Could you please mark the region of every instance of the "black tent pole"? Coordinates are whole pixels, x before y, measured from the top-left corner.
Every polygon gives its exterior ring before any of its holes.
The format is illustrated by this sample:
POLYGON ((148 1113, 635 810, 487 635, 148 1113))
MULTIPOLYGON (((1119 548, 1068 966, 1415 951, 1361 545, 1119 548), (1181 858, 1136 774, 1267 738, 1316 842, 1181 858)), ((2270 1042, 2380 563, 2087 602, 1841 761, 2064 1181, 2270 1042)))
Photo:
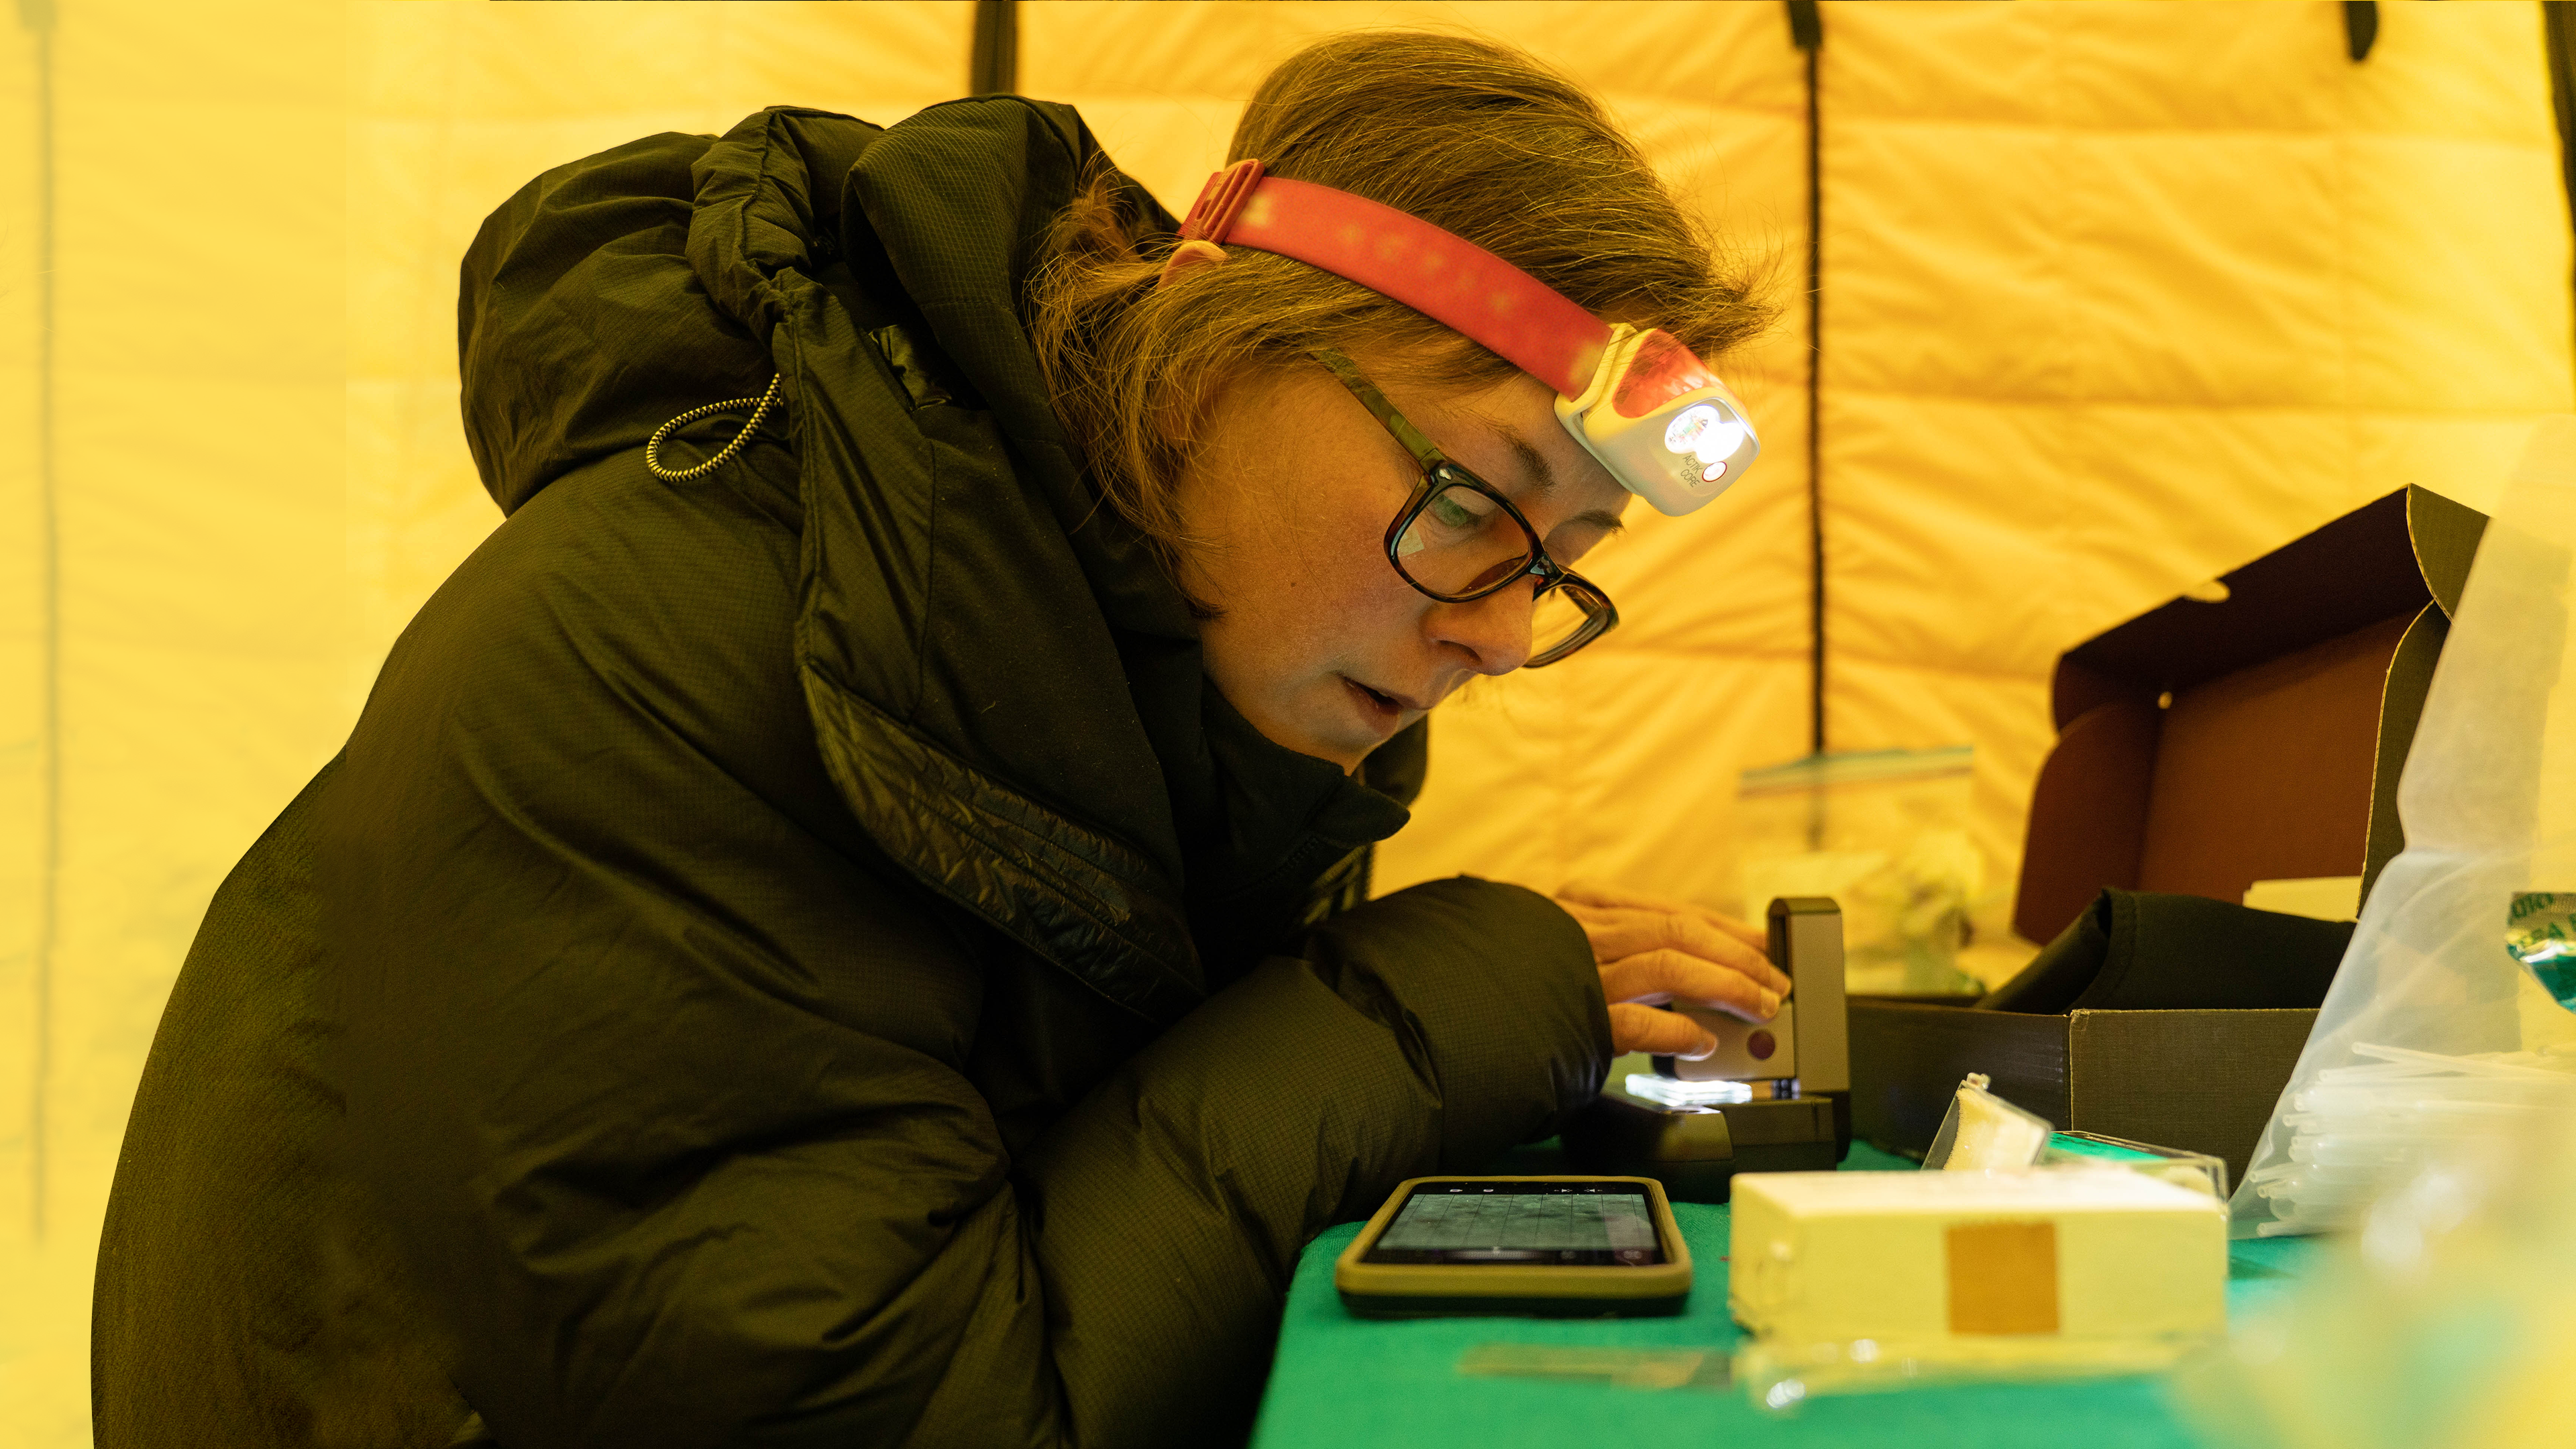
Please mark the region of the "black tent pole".
POLYGON ((2380 23, 2379 7, 2375 0, 2347 0, 2343 5, 2348 56, 2355 64, 2367 60, 2378 36, 2380 23))
POLYGON ((1018 90, 1016 55, 1018 33, 1016 0, 975 0, 968 86, 969 95, 1010 94, 1018 90))
POLYGON ((1810 345, 1807 379, 1807 441, 1810 572, 1810 754, 1826 753, 1827 639, 1824 501, 1821 472, 1822 269, 1822 195, 1819 66, 1823 37, 1818 0, 1790 0, 1787 6, 1793 44, 1803 52, 1806 108, 1808 232, 1806 291, 1810 345))

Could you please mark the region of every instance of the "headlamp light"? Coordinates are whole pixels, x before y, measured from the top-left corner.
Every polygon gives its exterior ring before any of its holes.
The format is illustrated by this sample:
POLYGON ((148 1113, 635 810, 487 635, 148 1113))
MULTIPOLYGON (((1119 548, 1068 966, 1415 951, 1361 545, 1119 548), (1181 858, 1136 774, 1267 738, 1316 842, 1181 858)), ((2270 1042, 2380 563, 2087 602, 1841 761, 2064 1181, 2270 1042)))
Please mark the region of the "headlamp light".
POLYGON ((1346 278, 1423 313, 1495 352, 1556 390, 1555 412, 1562 426, 1626 488, 1668 516, 1693 512, 1733 484, 1759 455, 1759 441, 1739 399, 1685 345, 1662 331, 1606 323, 1490 252, 1418 218, 1347 192, 1263 174, 1260 161, 1247 159, 1212 176, 1183 224, 1180 236, 1278 253, 1346 278))
POLYGON ((1759 442, 1738 398, 1682 344, 1659 330, 1641 332, 1617 323, 1590 386, 1579 397, 1558 396, 1554 409, 1561 424, 1626 487, 1665 515, 1680 515, 1698 509, 1729 487, 1759 455, 1759 442))

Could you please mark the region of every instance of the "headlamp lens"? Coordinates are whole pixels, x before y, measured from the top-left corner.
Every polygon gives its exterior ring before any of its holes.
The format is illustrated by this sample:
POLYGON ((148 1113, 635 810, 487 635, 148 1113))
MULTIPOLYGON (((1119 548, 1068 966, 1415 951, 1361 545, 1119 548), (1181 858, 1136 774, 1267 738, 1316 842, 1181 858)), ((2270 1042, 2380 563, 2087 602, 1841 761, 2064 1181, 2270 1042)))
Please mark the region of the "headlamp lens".
MULTIPOLYGON (((1666 428, 1665 442, 1669 452, 1692 455, 1704 466, 1723 463, 1740 445, 1746 433, 1745 424, 1714 403, 1703 402, 1684 409, 1666 428)), ((1703 481, 1712 481, 1723 473, 1722 465, 1715 473, 1703 473, 1703 481)))
POLYGON ((1674 418, 1666 429, 1665 446, 1674 453, 1690 453, 1700 436, 1718 424, 1720 419, 1717 409, 1710 404, 1702 403, 1685 409, 1674 418))

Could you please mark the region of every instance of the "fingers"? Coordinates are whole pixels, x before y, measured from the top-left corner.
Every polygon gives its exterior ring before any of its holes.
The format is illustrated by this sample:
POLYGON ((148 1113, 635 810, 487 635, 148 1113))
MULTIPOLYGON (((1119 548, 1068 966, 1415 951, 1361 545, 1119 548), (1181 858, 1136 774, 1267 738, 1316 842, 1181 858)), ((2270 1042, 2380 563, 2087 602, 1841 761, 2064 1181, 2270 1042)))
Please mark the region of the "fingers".
POLYGON ((1696 915, 1632 907, 1605 906, 1560 898, 1560 902, 1585 930, 1599 962, 1605 963, 1657 950, 1676 950, 1731 969, 1777 994, 1788 994, 1791 981, 1759 950, 1696 915))
POLYGON ((1714 1007, 1751 1022, 1765 1022, 1776 1016, 1781 997, 1740 972, 1673 949, 1660 949, 1627 956, 1600 968, 1605 998, 1614 1003, 1657 1003, 1677 1001, 1714 1007))
POLYGON ((1660 897, 1604 882, 1582 879, 1566 882, 1555 894, 1559 901, 1604 908, 1637 910, 1694 918, 1729 935, 1758 952, 1767 949, 1767 936, 1764 929, 1744 922, 1732 916, 1696 904, 1660 897))
POLYGON ((1714 1052, 1718 1041, 1686 1016, 1641 1005, 1622 1003, 1609 1008, 1614 1053, 1642 1052, 1699 1060, 1714 1052))

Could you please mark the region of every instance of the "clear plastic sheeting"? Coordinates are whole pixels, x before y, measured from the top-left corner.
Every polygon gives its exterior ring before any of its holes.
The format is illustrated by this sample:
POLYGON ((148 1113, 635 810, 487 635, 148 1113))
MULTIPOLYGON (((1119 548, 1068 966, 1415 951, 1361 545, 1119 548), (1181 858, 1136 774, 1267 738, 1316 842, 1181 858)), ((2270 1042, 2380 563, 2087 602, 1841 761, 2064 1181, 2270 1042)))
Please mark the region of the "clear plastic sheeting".
POLYGON ((2491 1053, 2465 1057, 2447 1057, 2359 1042, 2354 1054, 2375 1059, 2359 1065, 2322 1069, 2313 1083, 2292 1093, 2275 1129, 2288 1132, 2287 1159, 2251 1170, 2245 1188, 2269 1210, 2270 1219, 2255 1223, 2256 1235, 2271 1236, 2336 1228, 2351 1222, 2394 1172, 2415 1166, 2450 1142, 2511 1128, 2576 1088, 2576 1052, 2559 1045, 2545 1052, 2491 1053))
POLYGON ((2208 1154, 2158 1146, 2088 1132, 2072 1131, 2053 1133, 2042 1166, 2117 1166, 2206 1194, 2222 1201, 2228 1199, 2226 1161, 2208 1154))
POLYGON ((2351 1226, 2388 1183, 2405 1178, 2458 1142, 2506 1134, 2576 1080, 2576 1019, 2540 970, 2555 963, 2524 941, 2536 928, 2532 900, 2576 885, 2576 607, 2576 416, 2559 417, 2537 427, 2486 532, 2431 687, 2397 794, 2408 846, 2378 878, 2307 1046, 2232 1202, 2237 1236, 2307 1233, 2351 1226))
POLYGON ((2576 1426, 2576 1381, 2565 1369, 2576 1349, 2576 1149, 2576 1111, 2518 1112, 2511 1130, 2443 1143, 2352 1219, 2360 1230, 2317 1256, 2289 1290, 2237 1325, 2227 1345, 2189 1360, 2177 1375, 2178 1397, 2214 1449, 2557 1449, 2576 1426))
POLYGON ((1732 1376, 1754 1405, 1776 1412, 1787 1412, 1811 1397, 1864 1392, 1883 1392, 1936 1384, 2012 1383, 2150 1374, 2166 1372, 2204 1342, 2200 1336, 2144 1335, 2126 1338, 2066 1339, 2018 1335, 1995 1337, 1865 1338, 1792 1344, 1754 1338, 1734 1356, 1732 1376))
POLYGON ((1927 1171, 1968 1171, 2028 1168, 2038 1163, 2047 1152, 2054 1127, 2048 1121, 1990 1092, 1988 1075, 1972 1072, 1960 1084, 1921 1166, 1927 1171))

